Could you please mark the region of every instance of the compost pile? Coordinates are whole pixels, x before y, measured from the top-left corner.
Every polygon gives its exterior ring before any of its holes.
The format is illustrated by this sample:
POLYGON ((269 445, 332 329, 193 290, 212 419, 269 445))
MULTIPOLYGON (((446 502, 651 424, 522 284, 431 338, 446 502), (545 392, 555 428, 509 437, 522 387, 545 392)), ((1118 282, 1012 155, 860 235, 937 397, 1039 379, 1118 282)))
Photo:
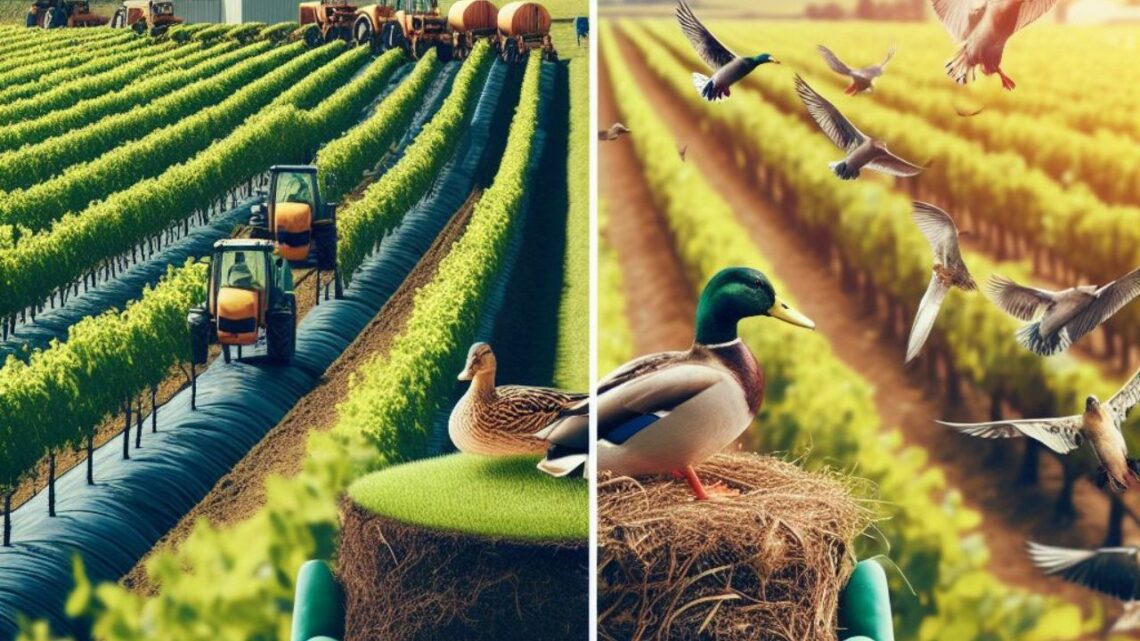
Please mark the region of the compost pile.
POLYGON ((868 484, 836 473, 809 473, 789 463, 755 454, 720 454, 696 469, 705 485, 719 480, 742 495, 713 501, 694 501, 686 482, 669 478, 637 479, 601 474, 598 492, 599 589, 598 622, 601 639, 629 641, 700 639, 736 640, 829 641, 836 639, 836 615, 839 593, 853 567, 852 543, 872 521, 873 512, 854 496, 870 494, 868 484))
POLYGON ((397 639, 403 641, 450 639, 501 641, 510 640, 579 641, 588 635, 588 542, 554 542, 497 540, 468 534, 439 531, 407 524, 367 511, 346 499, 343 504, 338 576, 346 595, 346 641, 397 639))

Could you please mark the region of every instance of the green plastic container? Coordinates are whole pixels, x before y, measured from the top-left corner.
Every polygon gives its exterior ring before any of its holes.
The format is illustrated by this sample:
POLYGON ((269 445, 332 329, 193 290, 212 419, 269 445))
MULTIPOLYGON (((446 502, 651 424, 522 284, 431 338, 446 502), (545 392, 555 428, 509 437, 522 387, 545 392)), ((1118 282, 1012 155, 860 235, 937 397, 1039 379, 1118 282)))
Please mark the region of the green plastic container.
POLYGON ((840 596, 839 613, 839 636, 844 641, 894 641, 894 635, 890 599, 885 572, 879 564, 873 561, 865 561, 858 563, 846 587, 840 596))
POLYGON ((344 623, 345 617, 343 592, 326 561, 312 560, 305 563, 298 572, 292 626, 292 641, 340 641, 344 636, 344 623))

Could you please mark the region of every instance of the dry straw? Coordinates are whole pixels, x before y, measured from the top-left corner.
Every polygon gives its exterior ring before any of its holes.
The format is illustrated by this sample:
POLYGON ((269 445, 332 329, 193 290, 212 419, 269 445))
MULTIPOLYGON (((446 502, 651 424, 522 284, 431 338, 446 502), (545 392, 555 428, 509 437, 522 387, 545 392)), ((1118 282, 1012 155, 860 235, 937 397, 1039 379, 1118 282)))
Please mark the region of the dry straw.
POLYGON ((837 473, 809 473, 790 463, 755 454, 722 454, 697 469, 706 484, 717 480, 741 492, 740 496, 717 501, 695 502, 685 482, 666 478, 635 480, 628 477, 600 476, 598 494, 599 550, 599 638, 614 641, 682 640, 694 639, 741 640, 834 641, 838 596, 853 567, 852 543, 872 521, 873 512, 852 494, 868 494, 867 484, 837 473))

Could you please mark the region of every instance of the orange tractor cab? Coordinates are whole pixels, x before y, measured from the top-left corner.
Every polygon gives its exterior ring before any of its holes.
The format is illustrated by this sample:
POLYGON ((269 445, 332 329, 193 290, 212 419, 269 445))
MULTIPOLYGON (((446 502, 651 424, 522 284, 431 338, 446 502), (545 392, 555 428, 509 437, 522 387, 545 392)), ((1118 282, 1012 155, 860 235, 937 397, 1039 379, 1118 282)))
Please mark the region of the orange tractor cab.
POLYGON ((78 27, 101 26, 107 24, 107 19, 91 12, 88 0, 36 0, 31 6, 26 18, 26 26, 31 27, 41 27, 47 29, 65 27, 78 27))
POLYGON ((365 6, 357 10, 353 30, 353 37, 359 44, 368 44, 377 52, 401 47, 411 58, 418 60, 433 47, 438 48, 438 56, 444 60, 451 59, 453 44, 453 35, 449 28, 448 19, 440 14, 437 0, 382 0, 377 4, 365 6))
POLYGON ((315 46, 323 42, 329 42, 339 39, 352 43, 353 33, 353 23, 356 18, 357 12, 356 6, 345 0, 314 0, 307 2, 302 2, 299 6, 299 23, 301 27, 308 25, 316 25, 317 29, 310 29, 304 32, 305 38, 308 45, 315 46))
POLYGON ((313 165, 275 165, 269 169, 269 188, 264 201, 253 206, 249 223, 254 238, 270 240, 276 243, 278 254, 294 265, 314 263, 319 270, 332 270, 336 268, 336 255, 337 243, 335 218, 336 204, 323 202, 320 193, 317 167, 313 165))
POLYGON ((502 47, 501 54, 505 62, 512 63, 524 59, 527 53, 534 49, 541 49, 544 60, 557 61, 557 53, 554 48, 550 32, 551 24, 551 16, 545 7, 539 3, 527 1, 516 1, 502 6, 497 15, 498 29, 502 47))
POLYGON ((175 15, 173 3, 169 0, 125 0, 112 17, 110 24, 111 28, 119 28, 128 27, 139 33, 149 32, 153 37, 162 34, 171 26, 183 23, 183 19, 175 15))
POLYGON ((225 362, 231 362, 231 346, 237 346, 240 359, 242 346, 253 346, 264 341, 268 361, 286 365, 293 357, 296 334, 296 304, 291 270, 285 259, 275 254, 276 246, 271 241, 251 239, 225 239, 215 243, 207 278, 207 299, 205 305, 191 309, 188 318, 191 340, 192 362, 203 365, 208 359, 208 346, 213 343, 221 344, 225 362))

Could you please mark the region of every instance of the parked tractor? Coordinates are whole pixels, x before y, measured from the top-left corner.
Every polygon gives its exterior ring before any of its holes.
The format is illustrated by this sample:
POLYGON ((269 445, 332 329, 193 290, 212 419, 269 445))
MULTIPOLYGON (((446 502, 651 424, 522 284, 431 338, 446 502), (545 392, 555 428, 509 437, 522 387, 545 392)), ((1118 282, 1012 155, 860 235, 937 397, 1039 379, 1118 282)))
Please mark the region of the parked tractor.
POLYGON ((466 58, 479 40, 489 40, 497 52, 500 48, 497 22, 498 8, 488 0, 459 0, 448 11, 448 22, 453 32, 453 58, 460 59, 466 58))
POLYGON ((452 58, 453 36, 449 28, 448 19, 440 14, 437 0, 382 0, 378 3, 362 7, 356 11, 353 33, 356 42, 369 45, 378 52, 401 47, 411 59, 420 59, 433 47, 437 47, 439 57, 444 60, 452 58))
POLYGON ((253 239, 224 239, 215 243, 207 277, 207 299, 205 305, 191 309, 188 316, 193 364, 207 363, 209 344, 220 343, 225 363, 231 362, 231 348, 236 346, 240 359, 242 346, 253 346, 264 340, 268 361, 278 364, 287 364, 292 360, 295 346, 297 309, 290 266, 283 257, 275 255, 276 246, 272 241, 253 239))
POLYGON ((171 26, 183 23, 183 19, 175 15, 173 2, 169 0, 124 0, 121 7, 117 9, 110 22, 111 28, 121 28, 128 27, 140 34, 148 32, 153 36, 161 35, 171 26))
POLYGON ((317 25, 317 29, 309 29, 304 32, 306 43, 311 46, 340 39, 351 43, 353 39, 353 23, 358 12, 355 5, 349 4, 347 0, 315 0, 307 2, 302 2, 299 6, 299 23, 302 28, 311 24, 317 25))
POLYGON ((554 48, 550 32, 551 22, 550 14, 544 6, 535 2, 525 1, 516 1, 503 6, 499 11, 497 17, 499 37, 501 41, 501 55, 505 62, 512 63, 525 59, 527 52, 536 49, 541 49, 544 60, 557 61, 557 53, 554 48))
POLYGON ((47 29, 65 27, 82 27, 101 26, 107 24, 107 19, 91 12, 88 0, 36 0, 31 6, 26 17, 26 27, 41 27, 47 29))

